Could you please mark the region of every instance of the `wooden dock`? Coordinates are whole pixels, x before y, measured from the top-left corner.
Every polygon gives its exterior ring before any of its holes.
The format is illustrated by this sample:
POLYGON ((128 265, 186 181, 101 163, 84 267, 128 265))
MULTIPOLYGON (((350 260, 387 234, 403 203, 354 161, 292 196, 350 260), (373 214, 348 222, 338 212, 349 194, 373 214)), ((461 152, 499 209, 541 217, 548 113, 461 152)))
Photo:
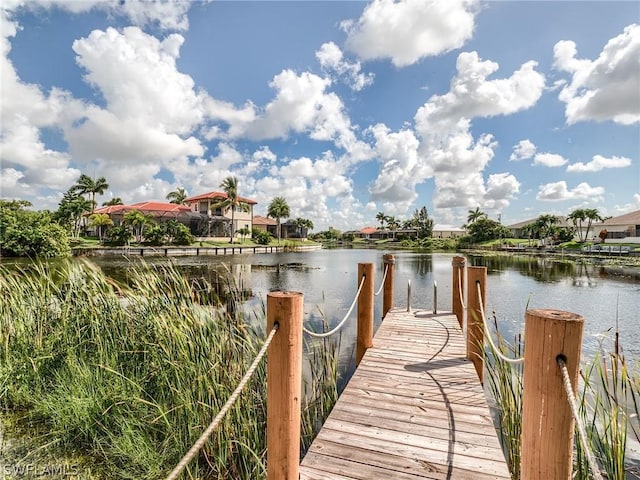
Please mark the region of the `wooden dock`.
POLYGON ((511 478, 492 421, 483 390, 472 363, 465 359, 466 343, 456 317, 450 313, 436 315, 418 310, 407 312, 397 308, 389 311, 375 335, 373 347, 368 349, 354 374, 300 465, 300 480, 360 479, 365 480, 451 479, 482 480, 511 478))

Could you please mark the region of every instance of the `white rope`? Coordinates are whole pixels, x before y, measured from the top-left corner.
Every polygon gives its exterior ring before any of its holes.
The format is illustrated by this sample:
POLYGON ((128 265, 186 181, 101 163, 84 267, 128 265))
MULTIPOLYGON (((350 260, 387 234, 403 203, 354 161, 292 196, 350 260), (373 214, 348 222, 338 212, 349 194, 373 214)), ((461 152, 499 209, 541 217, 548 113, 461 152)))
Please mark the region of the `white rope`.
POLYGON ((462 288, 462 281, 461 274, 462 268, 458 268, 458 277, 459 283, 458 281, 459 292, 460 302, 464 311, 467 309, 467 305, 464 302, 464 298, 462 288))
POLYGON ((476 282, 478 292, 480 311, 485 333, 485 337, 487 337, 489 341, 491 347, 495 355, 502 360, 508 363, 515 364, 519 364, 524 363, 524 357, 516 358, 511 358, 504 356, 494 343, 490 332, 488 328, 483 306, 483 301, 481 292, 480 283, 476 282))
POLYGON ((578 407, 574 395, 570 379, 565 360, 561 357, 558 357, 557 360, 562 374, 564 387, 571 410, 578 432, 579 437, 586 455, 588 464, 593 476, 594 480, 602 480, 603 478, 597 464, 596 459, 588 444, 585 428, 579 416, 578 407))
POLYGON ((374 293, 374 296, 379 296, 383 289, 387 274, 388 270, 388 264, 385 268, 384 275, 380 287, 376 293, 374 293))
POLYGON ((317 333, 306 329, 303 324, 303 331, 309 335, 316 338, 324 338, 329 336, 333 334, 339 330, 343 326, 350 315, 352 311, 355 306, 360 294, 363 287, 366 276, 363 275, 361 282, 355 297, 348 311, 340 323, 333 329, 327 332, 321 333, 317 333))
POLYGON ((271 331, 260 351, 235 390, 208 427, 167 477, 166 480, 175 480, 181 473, 187 465, 198 452, 235 402, 246 384, 252 376, 260 361, 265 354, 275 334, 278 330, 278 325, 276 324, 271 331))

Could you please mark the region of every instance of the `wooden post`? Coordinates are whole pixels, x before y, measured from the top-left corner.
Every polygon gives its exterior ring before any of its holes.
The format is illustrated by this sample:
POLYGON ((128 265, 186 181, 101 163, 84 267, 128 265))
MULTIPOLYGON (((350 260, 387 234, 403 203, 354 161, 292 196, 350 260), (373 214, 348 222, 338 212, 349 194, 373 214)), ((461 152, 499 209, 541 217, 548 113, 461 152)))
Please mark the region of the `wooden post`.
POLYGON ((357 329, 356 360, 358 366, 367 349, 373 346, 373 325, 374 303, 374 271, 372 263, 358 263, 358 288, 364 277, 364 283, 357 302, 357 329))
POLYGON ((560 369, 557 362, 558 355, 564 357, 575 394, 577 386, 584 319, 580 315, 562 311, 543 309, 527 310, 525 317, 525 339, 522 430, 521 480, 540 480, 549 479, 568 480, 572 478, 574 420, 568 403, 560 369))
POLYGON ((384 318, 389 310, 393 307, 394 285, 394 271, 395 259, 393 254, 385 254, 383 257, 383 263, 387 272, 383 288, 383 306, 382 317, 384 318))
POLYGON ((477 285, 479 284, 481 292, 483 309, 486 310, 486 287, 487 267, 468 267, 467 272, 468 281, 467 288, 468 296, 467 303, 467 358, 472 361, 476 369, 480 382, 483 383, 484 351, 484 327, 480 307, 480 298, 477 285))
POLYGON ((267 294, 267 333, 277 323, 280 327, 267 350, 267 480, 299 480, 300 447, 301 398, 302 390, 302 334, 303 312, 303 294, 298 292, 272 292, 267 294))
POLYGON ((459 256, 454 256, 452 260, 452 283, 453 287, 452 296, 452 311, 456 316, 461 328, 463 327, 464 319, 464 311, 463 304, 464 300, 461 296, 463 290, 465 270, 465 264, 466 260, 465 257, 459 256))

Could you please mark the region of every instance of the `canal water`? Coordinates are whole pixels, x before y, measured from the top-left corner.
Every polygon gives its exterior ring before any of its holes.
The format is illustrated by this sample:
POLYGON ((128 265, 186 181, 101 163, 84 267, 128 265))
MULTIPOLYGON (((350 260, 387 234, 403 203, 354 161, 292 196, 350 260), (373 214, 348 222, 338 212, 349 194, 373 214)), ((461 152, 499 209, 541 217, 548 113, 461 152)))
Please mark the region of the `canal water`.
MULTIPOLYGON (((591 356, 599 347, 611 352, 615 330, 619 331, 623 351, 632 364, 640 360, 640 269, 589 265, 558 258, 504 255, 496 256, 467 256, 467 265, 488 266, 487 295, 487 315, 497 320, 498 328, 508 341, 524 330, 524 313, 527 308, 550 308, 578 313, 585 318, 583 355, 591 356)), ((194 276, 204 276, 210 280, 221 275, 230 275, 245 294, 247 309, 261 308, 269 291, 280 290, 300 291, 304 294, 305 325, 310 330, 321 331, 327 323, 329 328, 338 324, 346 314, 357 293, 357 263, 374 263, 374 290, 378 290, 384 274, 383 251, 370 249, 323 249, 318 251, 208 257, 177 257, 169 259, 194 276)), ((408 299, 408 282, 411 281, 411 306, 415 309, 434 310, 434 281, 437 286, 437 310, 451 310, 452 286, 451 254, 395 251, 394 305, 406 308, 408 299)), ((342 330, 341 347, 345 361, 351 358, 356 332, 356 314, 354 309, 342 330)), ((126 259, 94 256, 93 260, 109 273, 125 270, 129 263, 126 259)), ((382 294, 375 298, 374 316, 377 326, 381 322, 382 294)), ((166 258, 148 258, 147 262, 166 263, 166 258)))

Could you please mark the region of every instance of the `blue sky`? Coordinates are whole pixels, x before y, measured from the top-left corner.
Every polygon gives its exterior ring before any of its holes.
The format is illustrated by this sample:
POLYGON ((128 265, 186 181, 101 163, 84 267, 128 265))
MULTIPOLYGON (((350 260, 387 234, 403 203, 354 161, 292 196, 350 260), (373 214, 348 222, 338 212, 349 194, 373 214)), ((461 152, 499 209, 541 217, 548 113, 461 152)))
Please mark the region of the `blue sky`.
POLYGON ((239 177, 240 194, 258 200, 256 214, 264 214, 272 197, 285 196, 295 217, 310 218, 318 231, 332 226, 343 231, 375 224, 377 211, 404 219, 425 205, 438 224, 462 225, 476 206, 507 225, 546 213, 564 215, 578 207, 597 208, 606 216, 640 209, 640 3, 633 1, 503 1, 499 2, 402 0, 350 1, 41 1, 7 0, 1 5, 1 197, 28 199, 38 208, 55 208, 62 195, 82 173, 105 177, 111 187, 99 202, 118 196, 128 203, 162 199, 178 186, 193 195, 213 190, 230 174, 239 177))

